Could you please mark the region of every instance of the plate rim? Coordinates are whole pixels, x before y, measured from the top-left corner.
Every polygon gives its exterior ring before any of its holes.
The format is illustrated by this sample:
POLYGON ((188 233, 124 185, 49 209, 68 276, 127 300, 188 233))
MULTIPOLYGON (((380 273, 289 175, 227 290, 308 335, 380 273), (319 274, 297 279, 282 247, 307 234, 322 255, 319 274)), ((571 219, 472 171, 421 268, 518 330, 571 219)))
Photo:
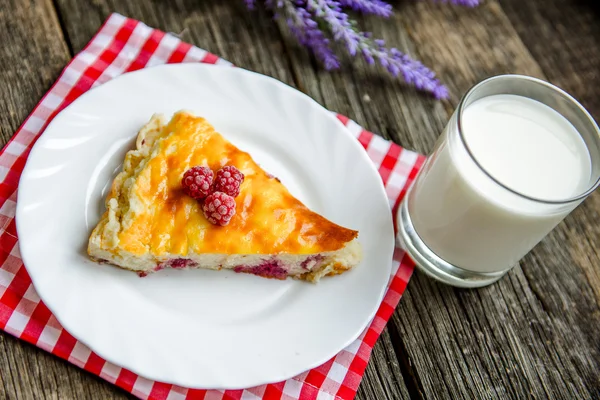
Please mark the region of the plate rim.
MULTIPOLYGON (((96 350, 84 339, 85 333, 72 324, 66 323, 56 311, 52 301, 48 302, 43 299, 51 297, 35 275, 30 273, 27 264, 32 261, 30 255, 27 251, 22 251, 22 240, 19 240, 19 248, 22 262, 28 272, 34 287, 40 298, 60 324, 64 330, 108 363, 127 369, 139 376, 157 382, 163 382, 194 389, 236 390, 284 381, 320 366, 334 357, 359 338, 362 333, 369 327, 376 315, 382 303, 390 282, 395 244, 395 237, 393 225, 393 217, 391 211, 386 223, 386 234, 389 238, 386 244, 386 251, 389 255, 389 262, 386 268, 388 278, 379 291, 377 300, 361 328, 352 334, 348 340, 337 346, 335 351, 326 352, 326 355, 294 372, 280 375, 267 380, 263 379, 250 384, 224 386, 220 385, 205 387, 185 380, 173 379, 165 380, 153 374, 148 374, 111 360, 104 352, 96 350)), ((381 177, 376 167, 364 148, 348 129, 334 114, 308 95, 275 78, 242 68, 201 63, 178 63, 157 65, 130 72, 126 72, 88 90, 59 112, 52 119, 38 136, 36 141, 32 147, 20 176, 17 191, 17 200, 15 218, 17 237, 22 237, 19 233, 24 231, 19 216, 23 214, 23 203, 18 200, 24 178, 31 165, 30 160, 36 156, 41 147, 40 143, 44 143, 44 133, 55 125, 59 124, 66 114, 65 112, 82 99, 87 98, 100 88, 116 85, 130 75, 143 74, 152 69, 222 69, 245 75, 253 79, 263 80, 286 92, 286 94, 300 97, 318 111, 323 117, 335 121, 348 142, 360 150, 361 157, 371 171, 376 177, 381 177)), ((381 179, 377 179, 378 194, 388 205, 388 199, 384 185, 381 179)))

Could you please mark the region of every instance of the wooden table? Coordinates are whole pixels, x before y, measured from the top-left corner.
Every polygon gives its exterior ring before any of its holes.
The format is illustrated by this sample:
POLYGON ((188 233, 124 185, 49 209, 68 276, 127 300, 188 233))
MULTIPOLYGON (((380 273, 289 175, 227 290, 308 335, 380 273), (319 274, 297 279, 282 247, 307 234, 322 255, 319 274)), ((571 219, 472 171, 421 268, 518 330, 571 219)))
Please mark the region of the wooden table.
MULTIPOLYGON (((150 0, 142 1, 100 0, 3 0, 0 6, 0 115, 2 144, 8 140, 73 55, 85 45, 111 12, 116 11, 158 28, 179 34, 183 39, 222 56, 240 66, 275 77, 305 92, 328 108, 346 114, 364 126, 408 148, 427 153, 461 97, 471 85, 490 75, 511 72, 542 77, 573 93, 600 121, 600 11, 595 0, 487 0, 475 10, 410 0, 395 2, 396 16, 386 21, 374 18, 361 19, 362 26, 433 67, 451 90, 451 100, 440 103, 359 62, 334 73, 324 72, 266 12, 247 13, 241 0, 150 0)), ((575 399, 600 398, 600 192, 595 193, 501 281, 483 290, 460 290, 439 284, 416 272, 400 304, 376 346, 358 394, 358 399, 411 398, 500 398, 575 399)), ((128 398, 129 394, 33 346, 0 333, 0 398, 21 399, 65 398, 128 398)))

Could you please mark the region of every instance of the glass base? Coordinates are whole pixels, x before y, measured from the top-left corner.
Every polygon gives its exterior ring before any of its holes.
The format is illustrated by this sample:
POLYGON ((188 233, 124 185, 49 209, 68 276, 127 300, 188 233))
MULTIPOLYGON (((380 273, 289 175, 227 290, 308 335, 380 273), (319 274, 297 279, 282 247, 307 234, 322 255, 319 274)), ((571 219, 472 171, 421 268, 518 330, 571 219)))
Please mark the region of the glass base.
POLYGON ((398 231, 397 238, 403 248, 404 248, 420 270, 431 277, 443 283, 457 287, 468 288, 474 288, 487 286, 495 282, 505 275, 510 269, 498 272, 490 273, 476 272, 470 271, 460 268, 445 261, 431 251, 416 233, 408 212, 407 202, 403 201, 397 213, 397 225, 398 231))

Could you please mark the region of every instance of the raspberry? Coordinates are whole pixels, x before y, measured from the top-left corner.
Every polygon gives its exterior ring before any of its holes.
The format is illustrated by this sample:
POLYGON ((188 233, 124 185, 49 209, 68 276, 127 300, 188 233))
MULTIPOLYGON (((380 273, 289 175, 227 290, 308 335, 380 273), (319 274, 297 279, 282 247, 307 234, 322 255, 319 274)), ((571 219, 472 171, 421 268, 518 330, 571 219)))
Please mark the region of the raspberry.
POLYGON ((219 170, 216 174, 215 181, 215 191, 219 191, 229 195, 233 197, 237 197, 240 192, 240 186, 244 179, 244 175, 237 168, 233 166, 227 165, 219 170))
POLYGON ((213 174, 212 170, 206 167, 196 166, 189 169, 184 173, 182 180, 183 191, 189 196, 195 199, 202 199, 209 195, 213 179, 213 174))
POLYGON ((233 216, 236 212, 236 204, 234 198, 223 192, 216 191, 208 196, 204 201, 202 208, 205 216, 212 224, 224 226, 228 224, 233 216))

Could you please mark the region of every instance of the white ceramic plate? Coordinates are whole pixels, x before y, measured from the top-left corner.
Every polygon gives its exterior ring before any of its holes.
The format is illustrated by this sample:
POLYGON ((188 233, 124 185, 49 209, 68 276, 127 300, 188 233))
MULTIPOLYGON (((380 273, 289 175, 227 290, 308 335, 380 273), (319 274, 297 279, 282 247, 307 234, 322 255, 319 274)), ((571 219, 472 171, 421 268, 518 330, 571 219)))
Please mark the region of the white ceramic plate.
POLYGON ((394 242, 391 215, 380 177, 360 144, 333 115, 307 96, 271 78, 236 68, 191 64, 159 66, 123 75, 86 93, 56 117, 32 150, 20 182, 16 215, 21 254, 38 293, 66 330, 103 358, 150 379, 196 388, 242 388, 284 380, 325 362, 358 337, 376 313, 389 278, 394 242), (280 281, 226 271, 163 271, 144 278, 127 271, 89 261, 86 252, 87 238, 102 214, 105 194, 121 165, 125 152, 132 147, 137 130, 157 111, 169 115, 183 108, 207 118, 223 135, 255 158, 266 170, 276 175, 306 205, 337 223, 360 231, 359 237, 364 249, 364 260, 355 270, 340 276, 324 279, 317 285, 292 280, 280 281))

